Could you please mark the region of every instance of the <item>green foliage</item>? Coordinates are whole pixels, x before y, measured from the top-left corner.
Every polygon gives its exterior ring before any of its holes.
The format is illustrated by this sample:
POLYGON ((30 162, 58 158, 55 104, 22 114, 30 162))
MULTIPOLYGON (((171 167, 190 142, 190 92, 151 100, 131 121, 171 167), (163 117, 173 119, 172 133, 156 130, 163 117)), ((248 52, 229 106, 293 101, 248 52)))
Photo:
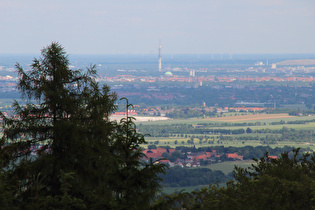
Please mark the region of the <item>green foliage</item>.
POLYGON ((148 149, 156 149, 158 147, 155 145, 148 145, 148 149))
MULTIPOLYGON (((128 208, 133 209, 140 205, 144 208, 148 207, 153 198, 160 189, 158 173, 163 173, 165 169, 164 165, 143 162, 139 159, 144 155, 139 145, 145 143, 144 136, 136 132, 136 128, 132 118, 128 117, 120 122, 109 122, 109 115, 116 109, 114 105, 116 94, 110 92, 110 88, 105 85, 101 88, 95 80, 96 74, 95 66, 91 66, 86 71, 69 69, 69 61, 65 52, 61 45, 57 43, 53 43, 42 50, 42 57, 34 60, 30 71, 26 71, 17 63, 19 78, 18 87, 26 104, 22 106, 17 102, 13 103, 15 116, 7 118, 1 113, 2 125, 4 132, 1 141, 0 159, 1 169, 0 186, 1 190, 0 199, 5 200, 1 206, 16 207, 26 209, 122 209, 128 208)), ((127 102, 126 108, 132 106, 127 102)))
POLYGON ((212 171, 211 169, 205 168, 198 168, 190 169, 178 167, 173 167, 169 169, 168 169, 165 174, 161 175, 162 179, 163 177, 163 182, 164 186, 175 187, 193 186, 202 185, 206 185, 218 182, 223 183, 231 179, 231 177, 226 176, 223 172, 219 171, 212 171))
MULTIPOLYGON (((231 181, 227 183, 226 187, 220 187, 216 184, 190 194, 190 202, 188 206, 181 198, 175 199, 177 206, 184 206, 188 209, 313 209, 315 205, 315 154, 303 154, 302 157, 299 153, 299 148, 291 153, 286 152, 282 154, 280 158, 276 159, 270 159, 267 152, 264 157, 254 160, 257 163, 246 169, 239 167, 235 167, 234 172, 235 181, 231 181)), ((171 197, 176 197, 176 194, 168 196, 171 197)))
POLYGON ((249 126, 246 130, 246 133, 252 133, 253 132, 251 128, 249 126))
POLYGON ((241 195, 245 201, 244 205, 253 208, 260 208, 262 206, 268 209, 277 209, 281 208, 290 209, 309 209, 315 205, 314 194, 315 196, 315 152, 310 158, 310 154, 306 154, 301 158, 299 158, 299 149, 294 150, 291 158, 288 152, 283 153, 279 159, 268 159, 268 153, 262 158, 256 161, 257 165, 254 165, 248 169, 235 168, 235 179, 239 182, 235 185, 238 187, 239 192, 244 192, 241 195))
POLYGON ((213 116, 216 114, 213 112, 211 112, 203 110, 196 110, 188 108, 186 108, 179 110, 175 110, 167 113, 166 116, 172 118, 178 119, 179 118, 185 118, 200 117, 209 116, 213 116))
POLYGON ((155 200, 150 209, 154 210, 158 210, 171 209, 178 210, 185 209, 190 206, 192 201, 193 201, 193 196, 189 193, 183 191, 179 191, 181 192, 170 194, 163 194, 161 195, 155 200))
POLYGON ((222 134, 226 135, 235 134, 235 135, 240 134, 244 134, 245 132, 244 128, 238 129, 232 129, 212 128, 195 128, 193 125, 189 124, 174 124, 170 125, 139 125, 138 127, 140 132, 144 134, 150 134, 151 136, 158 137, 169 137, 170 135, 177 134, 177 138, 178 137, 184 138, 184 133, 195 134, 222 134))

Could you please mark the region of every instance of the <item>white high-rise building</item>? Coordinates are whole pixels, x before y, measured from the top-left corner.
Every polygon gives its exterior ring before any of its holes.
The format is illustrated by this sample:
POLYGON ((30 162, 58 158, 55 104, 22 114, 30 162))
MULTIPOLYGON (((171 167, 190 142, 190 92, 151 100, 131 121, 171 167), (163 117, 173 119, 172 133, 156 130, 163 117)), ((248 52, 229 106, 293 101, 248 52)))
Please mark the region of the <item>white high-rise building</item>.
POLYGON ((190 69, 190 76, 195 77, 195 70, 194 69, 190 69))
POLYGON ((161 50, 162 46, 161 45, 161 40, 159 43, 159 70, 161 73, 162 69, 162 67, 161 64, 162 66, 161 61, 162 63, 161 50))

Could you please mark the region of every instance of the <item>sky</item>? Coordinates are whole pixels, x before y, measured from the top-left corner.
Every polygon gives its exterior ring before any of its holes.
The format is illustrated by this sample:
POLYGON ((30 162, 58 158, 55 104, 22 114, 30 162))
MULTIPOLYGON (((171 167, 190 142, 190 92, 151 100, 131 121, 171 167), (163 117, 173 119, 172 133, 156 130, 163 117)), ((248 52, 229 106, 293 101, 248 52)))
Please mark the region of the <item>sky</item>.
POLYGON ((162 53, 169 54, 224 54, 305 53, 315 53, 315 0, 309 0, 43 0, 0 0, 0 54, 28 54, 39 53, 42 48, 55 41, 63 45, 67 52, 71 54, 158 54, 159 39, 162 44, 162 53))

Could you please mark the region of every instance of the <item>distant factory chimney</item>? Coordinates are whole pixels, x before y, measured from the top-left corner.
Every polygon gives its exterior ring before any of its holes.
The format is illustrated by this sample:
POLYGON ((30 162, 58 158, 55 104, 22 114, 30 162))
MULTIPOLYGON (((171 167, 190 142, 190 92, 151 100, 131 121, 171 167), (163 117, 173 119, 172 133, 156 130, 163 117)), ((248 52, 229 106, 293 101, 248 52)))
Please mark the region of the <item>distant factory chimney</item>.
POLYGON ((161 64, 162 65, 161 63, 162 61, 161 52, 161 46, 162 48, 161 43, 161 39, 159 42, 159 72, 163 71, 162 70, 161 66, 162 68, 161 64))

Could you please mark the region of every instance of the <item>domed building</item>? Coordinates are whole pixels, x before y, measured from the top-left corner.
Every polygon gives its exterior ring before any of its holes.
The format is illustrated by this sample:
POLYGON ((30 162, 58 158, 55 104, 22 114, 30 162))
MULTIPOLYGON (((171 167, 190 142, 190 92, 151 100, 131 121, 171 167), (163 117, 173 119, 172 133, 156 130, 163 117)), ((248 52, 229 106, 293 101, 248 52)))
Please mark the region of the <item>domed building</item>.
POLYGON ((172 77, 173 76, 172 72, 168 71, 164 74, 164 75, 168 77, 172 77))

